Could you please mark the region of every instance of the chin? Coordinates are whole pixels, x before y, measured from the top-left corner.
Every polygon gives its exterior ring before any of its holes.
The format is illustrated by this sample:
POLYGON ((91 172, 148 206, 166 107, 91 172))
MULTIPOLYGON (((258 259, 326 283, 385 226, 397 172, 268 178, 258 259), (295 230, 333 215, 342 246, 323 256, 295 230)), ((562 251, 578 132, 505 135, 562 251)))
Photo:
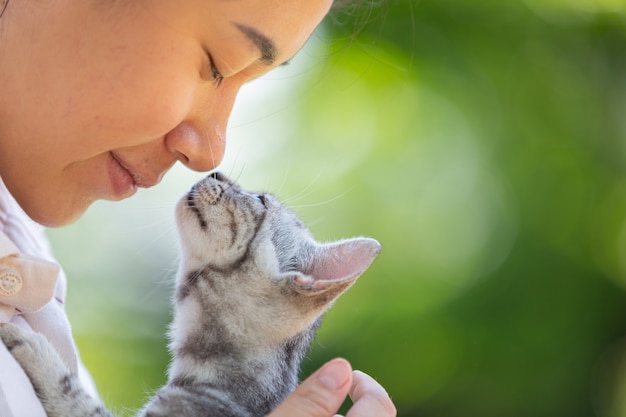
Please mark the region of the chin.
POLYGON ((66 215, 52 215, 47 214, 41 215, 29 215, 33 221, 43 226, 53 228, 69 225, 77 221, 81 217, 82 213, 78 214, 66 215))
MULTIPOLYGON (((71 224, 77 221, 85 212, 96 199, 89 196, 79 195, 78 198, 73 198, 71 194, 63 191, 68 191, 68 187, 57 188, 53 192, 50 187, 29 187, 15 188, 11 187, 11 183, 7 181, 3 183, 19 207, 24 211, 27 216, 35 222, 43 226, 50 227, 58 227, 71 224)), ((73 193, 75 197, 77 193, 73 193)))
POLYGON ((89 204, 84 206, 60 207, 55 207, 52 205, 48 205, 44 207, 31 209, 25 208, 24 210, 29 217, 37 223, 43 226, 52 228, 65 226, 74 223, 82 216, 89 206, 89 204))

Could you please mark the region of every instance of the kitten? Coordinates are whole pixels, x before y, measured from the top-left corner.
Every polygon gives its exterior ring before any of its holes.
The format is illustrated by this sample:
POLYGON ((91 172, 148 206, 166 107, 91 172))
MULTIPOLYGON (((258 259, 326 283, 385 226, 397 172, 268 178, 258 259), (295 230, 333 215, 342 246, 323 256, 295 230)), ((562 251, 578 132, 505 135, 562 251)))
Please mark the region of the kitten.
MULTIPOLYGON (((214 173, 196 184, 177 204, 176 213, 182 255, 176 280, 174 320, 170 328, 170 349, 173 355, 167 384, 158 391, 138 415, 145 417, 186 416, 266 416, 296 388, 300 363, 309 347, 323 313, 339 295, 346 291, 369 266, 380 250, 379 242, 368 238, 356 238, 325 244, 318 243, 297 217, 270 195, 245 191, 220 173, 214 173)), ((113 417, 104 407, 85 392, 75 376, 68 372, 53 349, 43 337, 6 324, 0 330, 0 337, 28 375, 49 417, 113 417)))

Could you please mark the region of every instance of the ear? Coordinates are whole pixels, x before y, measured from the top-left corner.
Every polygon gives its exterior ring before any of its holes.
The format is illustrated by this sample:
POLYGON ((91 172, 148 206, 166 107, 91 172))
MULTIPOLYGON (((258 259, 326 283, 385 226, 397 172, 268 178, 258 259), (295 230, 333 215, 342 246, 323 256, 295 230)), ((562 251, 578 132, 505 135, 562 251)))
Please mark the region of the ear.
POLYGON ((369 238, 354 238, 320 245, 316 249, 316 253, 309 269, 300 274, 294 274, 292 281, 300 292, 306 292, 324 290, 334 286, 345 289, 357 279, 361 274, 365 272, 381 250, 381 246, 376 240, 369 238))

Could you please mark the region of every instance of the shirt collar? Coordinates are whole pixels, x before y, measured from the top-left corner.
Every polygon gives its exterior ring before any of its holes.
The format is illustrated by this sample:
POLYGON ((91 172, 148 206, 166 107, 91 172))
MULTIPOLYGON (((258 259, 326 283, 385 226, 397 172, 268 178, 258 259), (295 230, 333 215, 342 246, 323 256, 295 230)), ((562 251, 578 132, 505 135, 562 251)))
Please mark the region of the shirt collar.
POLYGON ((31 313, 43 308, 53 297, 59 274, 60 268, 57 264, 43 259, 22 254, 19 250, 4 233, 0 232, 0 322, 9 322, 16 313, 31 313))

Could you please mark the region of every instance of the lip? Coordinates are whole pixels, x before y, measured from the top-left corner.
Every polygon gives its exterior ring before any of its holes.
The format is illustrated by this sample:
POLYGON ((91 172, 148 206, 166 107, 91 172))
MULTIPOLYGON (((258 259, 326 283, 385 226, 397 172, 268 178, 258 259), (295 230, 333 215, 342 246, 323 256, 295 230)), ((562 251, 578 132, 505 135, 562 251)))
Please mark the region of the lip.
POLYGON ((110 162, 108 171, 111 187, 111 191, 105 199, 118 200, 131 196, 137 191, 137 185, 132 175, 120 162, 114 155, 113 153, 110 153, 110 162))
POLYGON ((162 177, 162 173, 155 175, 144 173, 139 170, 135 168, 130 164, 125 161, 112 151, 111 156, 115 161, 128 175, 132 181, 134 188, 148 188, 158 184, 162 177))

